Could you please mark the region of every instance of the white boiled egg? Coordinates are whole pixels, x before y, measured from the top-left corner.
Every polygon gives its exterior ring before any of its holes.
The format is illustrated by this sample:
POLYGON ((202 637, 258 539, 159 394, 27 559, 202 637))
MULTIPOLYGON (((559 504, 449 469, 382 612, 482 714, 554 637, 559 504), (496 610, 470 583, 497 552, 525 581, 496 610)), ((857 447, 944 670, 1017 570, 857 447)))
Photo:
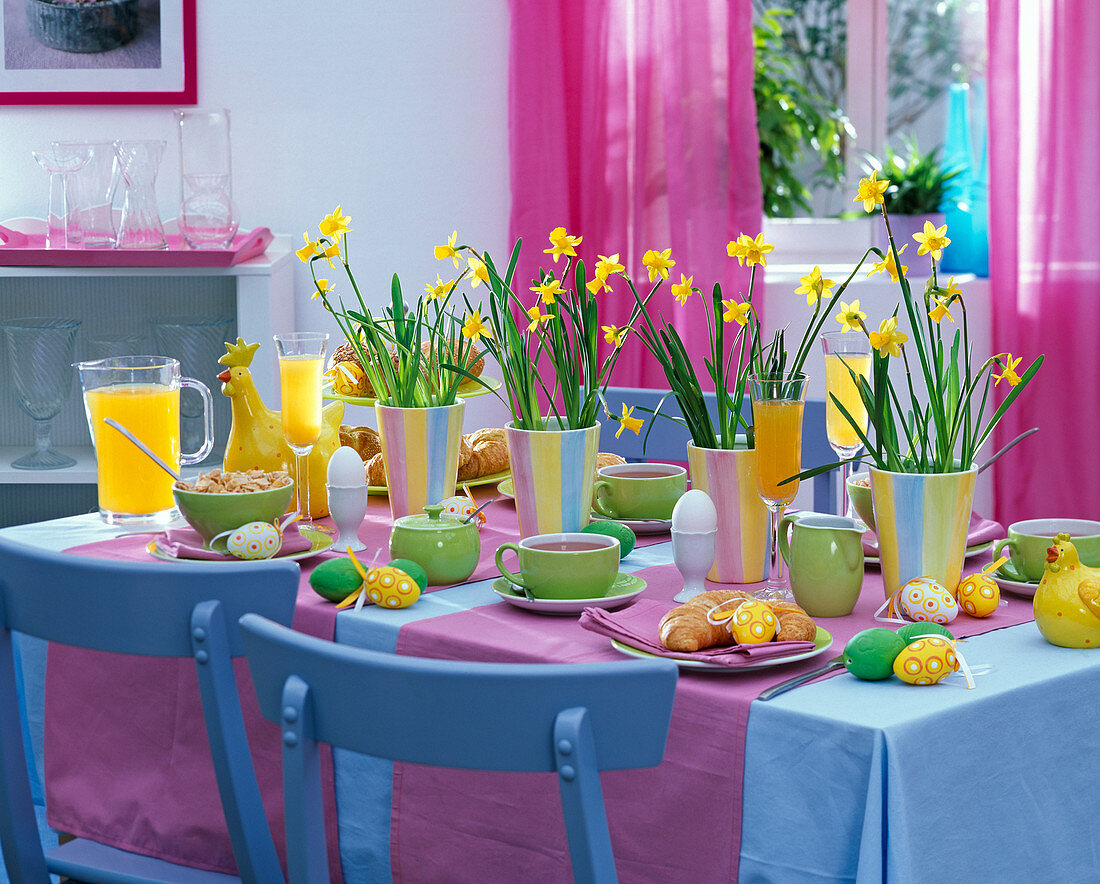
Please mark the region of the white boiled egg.
POLYGON ((349 446, 341 446, 334 451, 327 465, 327 483, 335 487, 358 487, 366 484, 366 474, 365 465, 357 451, 349 446))
POLYGON ((676 503, 672 513, 671 526, 672 530, 681 533, 707 533, 717 529, 717 513, 714 503, 706 492, 699 489, 692 489, 683 494, 676 503))

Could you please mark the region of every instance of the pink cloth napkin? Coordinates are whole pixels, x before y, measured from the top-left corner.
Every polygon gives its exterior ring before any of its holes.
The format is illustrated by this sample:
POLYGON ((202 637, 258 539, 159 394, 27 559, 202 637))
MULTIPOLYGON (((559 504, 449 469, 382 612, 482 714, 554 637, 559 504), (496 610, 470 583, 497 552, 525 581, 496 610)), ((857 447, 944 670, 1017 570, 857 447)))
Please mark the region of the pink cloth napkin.
POLYGON ((595 608, 585 608, 579 622, 581 627, 659 656, 712 663, 730 667, 742 666, 765 659, 790 655, 812 650, 816 646, 811 641, 793 641, 771 642, 753 645, 734 645, 709 648, 690 653, 669 651, 658 640, 658 623, 670 609, 667 603, 644 599, 640 599, 627 609, 613 612, 595 608))
MULTIPOLYGON (((987 519, 977 514, 972 512, 967 537, 967 546, 970 547, 999 539, 1005 536, 1005 529, 999 522, 987 519)), ((868 531, 863 537, 863 543, 864 555, 879 557, 879 549, 876 533, 868 531)))
MULTIPOLYGON (((168 529, 155 537, 154 542, 158 551, 173 558, 184 559, 196 559, 218 561, 233 560, 233 556, 227 553, 220 553, 204 548, 202 537, 193 529, 188 527, 168 529)), ((295 523, 284 530, 282 546, 275 558, 309 550, 313 543, 302 535, 295 523)))

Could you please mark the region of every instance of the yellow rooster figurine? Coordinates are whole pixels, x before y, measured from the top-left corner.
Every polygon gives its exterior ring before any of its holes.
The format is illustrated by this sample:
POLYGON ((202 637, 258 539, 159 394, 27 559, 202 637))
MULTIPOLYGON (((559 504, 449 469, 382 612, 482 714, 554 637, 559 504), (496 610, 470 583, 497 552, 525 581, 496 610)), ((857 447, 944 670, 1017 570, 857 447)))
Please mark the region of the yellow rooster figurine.
POLYGON ((1080 563, 1077 551, 1066 532, 1053 537, 1053 545, 1049 547, 1044 574, 1034 596, 1033 607, 1036 624, 1044 638, 1052 644, 1064 647, 1089 649, 1100 647, 1100 569, 1086 566, 1080 563))
MULTIPOLYGON (((249 368, 259 344, 247 344, 238 336, 236 344, 226 343, 227 352, 218 361, 228 367, 216 377, 222 382, 221 393, 231 399, 232 421, 222 467, 228 471, 255 469, 271 470, 286 470, 299 485, 294 457, 283 437, 280 412, 269 409, 263 402, 254 384, 249 368)), ((312 519, 328 515, 326 483, 328 460, 339 445, 338 429, 344 413, 344 403, 338 401, 325 406, 322 413, 322 428, 319 440, 305 460, 308 495, 301 496, 305 516, 312 519)))

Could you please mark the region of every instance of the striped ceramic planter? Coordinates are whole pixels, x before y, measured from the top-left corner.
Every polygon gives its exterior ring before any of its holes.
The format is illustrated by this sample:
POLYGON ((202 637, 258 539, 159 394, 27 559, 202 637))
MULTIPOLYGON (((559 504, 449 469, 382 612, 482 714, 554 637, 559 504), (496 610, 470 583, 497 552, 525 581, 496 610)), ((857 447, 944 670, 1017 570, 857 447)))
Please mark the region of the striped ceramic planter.
POLYGON ((717 511, 716 559, 706 578, 714 582, 740 584, 761 582, 766 576, 768 553, 768 512, 756 488, 755 453, 752 449, 721 449, 699 448, 689 441, 687 448, 692 488, 706 491, 714 503, 717 511))
POLYGON ((601 424, 577 430, 518 430, 509 422, 505 427, 510 458, 513 486, 521 537, 547 533, 566 533, 579 531, 590 521, 592 489, 594 483, 601 424))
POLYGON ((906 582, 915 577, 930 576, 953 593, 959 583, 964 559, 977 470, 939 474, 910 474, 889 472, 870 468, 871 489, 885 593, 889 598, 906 582))
POLYGON ((426 504, 434 504, 454 495, 455 491, 465 403, 460 397, 454 405, 422 408, 403 408, 376 404, 375 408, 387 478, 387 485, 392 518, 422 513, 426 504))

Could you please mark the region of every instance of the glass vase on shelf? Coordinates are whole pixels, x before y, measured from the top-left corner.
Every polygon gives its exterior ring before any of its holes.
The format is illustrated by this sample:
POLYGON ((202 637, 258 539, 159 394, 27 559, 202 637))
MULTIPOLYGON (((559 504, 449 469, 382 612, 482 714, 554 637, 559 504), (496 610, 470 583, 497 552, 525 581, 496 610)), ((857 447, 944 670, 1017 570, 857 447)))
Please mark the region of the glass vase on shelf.
POLYGON ((157 205, 155 186, 160 163, 166 144, 163 140, 143 140, 139 141, 115 141, 114 146, 125 188, 121 219, 115 245, 117 249, 167 249, 167 240, 157 205))
POLYGON ((89 160, 89 147, 85 143, 53 141, 46 149, 31 152, 35 160, 50 175, 47 214, 47 234, 46 245, 50 250, 81 246, 81 229, 70 180, 73 174, 82 170, 89 160))
POLYGON ((841 460, 838 512, 862 524, 855 512, 847 490, 847 484, 851 471, 848 461, 857 454, 862 447, 860 435, 834 402, 834 396, 858 425, 865 437, 868 429, 868 414, 851 373, 866 380, 870 376, 871 356, 870 342, 865 335, 847 332, 834 332, 821 336, 824 353, 826 396, 826 433, 830 446, 841 460))
POLYGON ((192 249, 222 249, 230 246, 239 226, 237 210, 232 198, 232 185, 229 111, 225 109, 185 109, 176 109, 180 151, 181 175, 181 203, 178 223, 181 235, 192 249))

